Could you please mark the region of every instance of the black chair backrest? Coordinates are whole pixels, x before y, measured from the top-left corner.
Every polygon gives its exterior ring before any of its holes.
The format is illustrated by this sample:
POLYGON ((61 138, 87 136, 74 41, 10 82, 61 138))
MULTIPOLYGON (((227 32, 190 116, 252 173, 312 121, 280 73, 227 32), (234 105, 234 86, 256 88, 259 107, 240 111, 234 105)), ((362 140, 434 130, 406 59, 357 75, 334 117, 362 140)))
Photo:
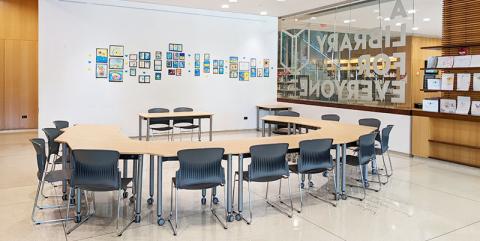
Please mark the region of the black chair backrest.
POLYGON ((300 155, 298 159, 298 171, 301 173, 322 169, 331 169, 333 166, 333 160, 330 152, 331 146, 332 148, 333 139, 318 139, 314 140, 307 140, 299 142, 300 151, 300 155))
MULTIPOLYGON (((161 119, 155 118, 151 118, 150 121, 150 125, 159 124, 168 125, 169 127, 170 123, 170 120, 161 119)), ((148 110, 148 113, 168 113, 169 111, 168 109, 164 108, 152 108, 148 110)))
MULTIPOLYGON (((178 123, 187 123, 192 124, 194 123, 194 119, 192 118, 177 118, 179 119, 175 119, 173 122, 174 125, 178 123)), ((174 112, 193 112, 193 109, 188 107, 179 107, 174 109, 174 112)))
POLYGON ((34 138, 29 141, 32 143, 36 153, 37 167, 38 168, 37 175, 38 180, 41 180, 43 173, 44 172, 47 159, 45 148, 45 140, 41 138, 34 138))
POLYGON ((176 187, 180 189, 202 189, 220 185, 225 183, 225 178, 224 169, 221 164, 224 153, 224 148, 205 148, 203 149, 192 149, 182 150, 177 153, 180 166, 176 173, 176 187))
POLYGON ((393 125, 387 125, 386 127, 382 129, 381 136, 381 152, 384 153, 389 150, 389 136, 391 131, 393 127, 393 125))
POLYGON ((49 158, 52 154, 58 155, 60 144, 61 143, 55 142, 55 139, 63 133, 60 129, 54 128, 44 128, 41 130, 43 130, 47 138, 48 144, 48 154, 49 158))
POLYGON ((376 130, 378 134, 375 138, 379 143, 381 141, 379 133, 379 130, 381 125, 381 121, 375 118, 363 118, 365 119, 361 119, 358 121, 359 125, 367 126, 376 128, 376 130))
POLYGON ((84 190, 99 191, 112 191, 120 189, 120 173, 118 167, 118 162, 120 154, 116 151, 106 150, 73 150, 73 170, 71 178, 71 183, 72 187, 78 187, 84 190))
POLYGON ((280 111, 275 114, 278 116, 285 116, 296 117, 300 117, 300 114, 297 112, 289 110, 282 110, 284 111, 280 111))
POLYGON ((288 143, 280 143, 278 144, 274 144, 256 145, 250 147, 251 161, 248 167, 248 173, 250 181, 264 182, 277 180, 284 176, 289 176, 288 164, 286 160, 286 156, 288 149, 288 143))
POLYGON ((326 115, 322 115, 321 118, 323 120, 334 121, 339 122, 340 120, 340 116, 336 114, 324 114, 326 115))
POLYGON ((65 128, 69 127, 69 122, 67 121, 59 120, 55 120, 57 121, 53 121, 53 123, 57 129, 61 130, 65 128))
POLYGON ((377 132, 367 134, 359 137, 359 146, 358 153, 359 163, 362 165, 367 164, 372 160, 376 158, 375 145, 375 136, 377 135, 377 132))

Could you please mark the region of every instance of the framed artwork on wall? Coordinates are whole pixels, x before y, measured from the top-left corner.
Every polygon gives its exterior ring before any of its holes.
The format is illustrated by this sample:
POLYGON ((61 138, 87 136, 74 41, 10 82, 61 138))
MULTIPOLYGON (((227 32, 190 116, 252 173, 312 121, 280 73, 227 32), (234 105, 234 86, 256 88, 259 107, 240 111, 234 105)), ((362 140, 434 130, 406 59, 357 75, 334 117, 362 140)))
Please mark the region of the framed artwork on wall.
POLYGON ((123 82, 123 70, 110 70, 109 73, 109 82, 123 82))
POLYGON ((162 60, 154 60, 154 71, 162 71, 162 60))
POLYGON ((96 51, 96 62, 99 63, 107 63, 108 61, 108 49, 106 48, 97 48, 96 51))
POLYGON ((160 72, 156 72, 155 75, 155 80, 161 80, 161 73, 160 72))
POLYGON ((181 76, 182 74, 182 70, 180 69, 176 69, 176 76, 181 76))
POLYGON ((108 76, 107 64, 105 63, 97 63, 96 66, 96 78, 107 78, 108 76))
POLYGON ((175 69, 168 69, 168 75, 175 75, 176 74, 175 69))
POLYGON ((150 83, 150 75, 139 75, 139 83, 150 83))
POLYGON ((157 60, 161 60, 162 58, 162 52, 160 51, 156 51, 155 54, 155 59, 157 60))
POLYGON ((109 52, 111 57, 123 57, 124 55, 124 46, 120 45, 110 45, 109 48, 109 52))
POLYGON ((137 61, 135 60, 130 60, 129 62, 129 66, 130 68, 134 68, 137 67, 137 61))
POLYGON ((258 68, 257 73, 257 77, 263 77, 263 69, 262 68, 258 68))
POLYGON ((131 68, 130 71, 130 76, 136 76, 136 68, 131 68))
POLYGON ((112 69, 123 69, 124 67, 124 59, 122 58, 110 58, 109 61, 109 68, 112 69))
POLYGON ((136 61, 137 59, 137 54, 130 54, 129 56, 129 60, 132 61, 136 61))

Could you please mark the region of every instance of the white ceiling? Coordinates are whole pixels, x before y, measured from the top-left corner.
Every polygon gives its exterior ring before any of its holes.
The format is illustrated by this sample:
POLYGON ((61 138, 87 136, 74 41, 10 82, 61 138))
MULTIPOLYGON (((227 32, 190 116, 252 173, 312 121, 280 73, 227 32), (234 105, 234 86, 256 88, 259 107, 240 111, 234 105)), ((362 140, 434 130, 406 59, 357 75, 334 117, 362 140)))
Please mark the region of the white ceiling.
POLYGON ((229 0, 129 0, 127 1, 150 3, 175 6, 222 11, 228 12, 243 13, 259 15, 261 11, 266 11, 268 16, 275 16, 277 17, 308 10, 340 2, 344 0, 268 0, 239 0, 235 3, 230 3, 229 0), (228 4, 230 8, 226 9, 221 7, 224 4, 228 4))

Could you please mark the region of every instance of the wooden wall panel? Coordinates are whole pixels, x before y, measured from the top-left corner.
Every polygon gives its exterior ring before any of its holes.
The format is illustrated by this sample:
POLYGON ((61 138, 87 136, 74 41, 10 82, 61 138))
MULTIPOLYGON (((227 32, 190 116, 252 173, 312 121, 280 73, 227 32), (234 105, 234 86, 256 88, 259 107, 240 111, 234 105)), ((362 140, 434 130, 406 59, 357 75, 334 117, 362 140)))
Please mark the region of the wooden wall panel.
POLYGON ((442 54, 440 50, 425 50, 420 48, 430 46, 436 46, 441 44, 441 38, 432 38, 415 36, 411 36, 409 39, 409 49, 407 54, 409 57, 410 62, 409 64, 411 68, 409 74, 410 87, 411 99, 411 104, 410 108, 414 108, 414 103, 422 103, 424 98, 436 97, 440 97, 442 95, 439 93, 429 93, 421 91, 423 88, 423 81, 424 71, 419 69, 424 68, 424 62, 428 57, 433 56, 439 56, 442 54))
POLYGON ((411 142, 412 148, 412 155, 423 157, 428 157, 430 154, 429 144, 430 132, 430 117, 412 116, 412 144, 411 142))
POLYGON ((38 40, 38 0, 0 0, 0 39, 34 40, 38 40))
POLYGON ((5 92, 5 79, 4 77, 5 63, 4 59, 5 55, 5 41, 1 39, 0 40, 0 130, 5 129, 5 117, 4 106, 5 100, 4 96, 5 92))
POLYGON ((6 129, 15 129, 36 128, 38 115, 38 91, 37 48, 37 41, 11 40, 7 40, 5 46, 5 113, 7 118, 5 122, 6 129), (21 117, 26 115, 26 119, 21 117))

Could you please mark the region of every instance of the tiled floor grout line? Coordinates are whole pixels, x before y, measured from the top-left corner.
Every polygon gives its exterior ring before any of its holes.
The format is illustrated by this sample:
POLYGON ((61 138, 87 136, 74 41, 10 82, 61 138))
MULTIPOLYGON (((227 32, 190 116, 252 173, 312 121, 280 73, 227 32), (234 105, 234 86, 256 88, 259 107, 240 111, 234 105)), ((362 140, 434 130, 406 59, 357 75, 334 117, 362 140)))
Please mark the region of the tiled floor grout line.
POLYGON ((437 236, 429 239, 425 240, 426 241, 434 240, 441 237, 452 233, 468 227, 474 225, 478 223, 480 223, 480 219, 479 221, 474 222, 459 228, 454 229, 448 232, 437 236))

